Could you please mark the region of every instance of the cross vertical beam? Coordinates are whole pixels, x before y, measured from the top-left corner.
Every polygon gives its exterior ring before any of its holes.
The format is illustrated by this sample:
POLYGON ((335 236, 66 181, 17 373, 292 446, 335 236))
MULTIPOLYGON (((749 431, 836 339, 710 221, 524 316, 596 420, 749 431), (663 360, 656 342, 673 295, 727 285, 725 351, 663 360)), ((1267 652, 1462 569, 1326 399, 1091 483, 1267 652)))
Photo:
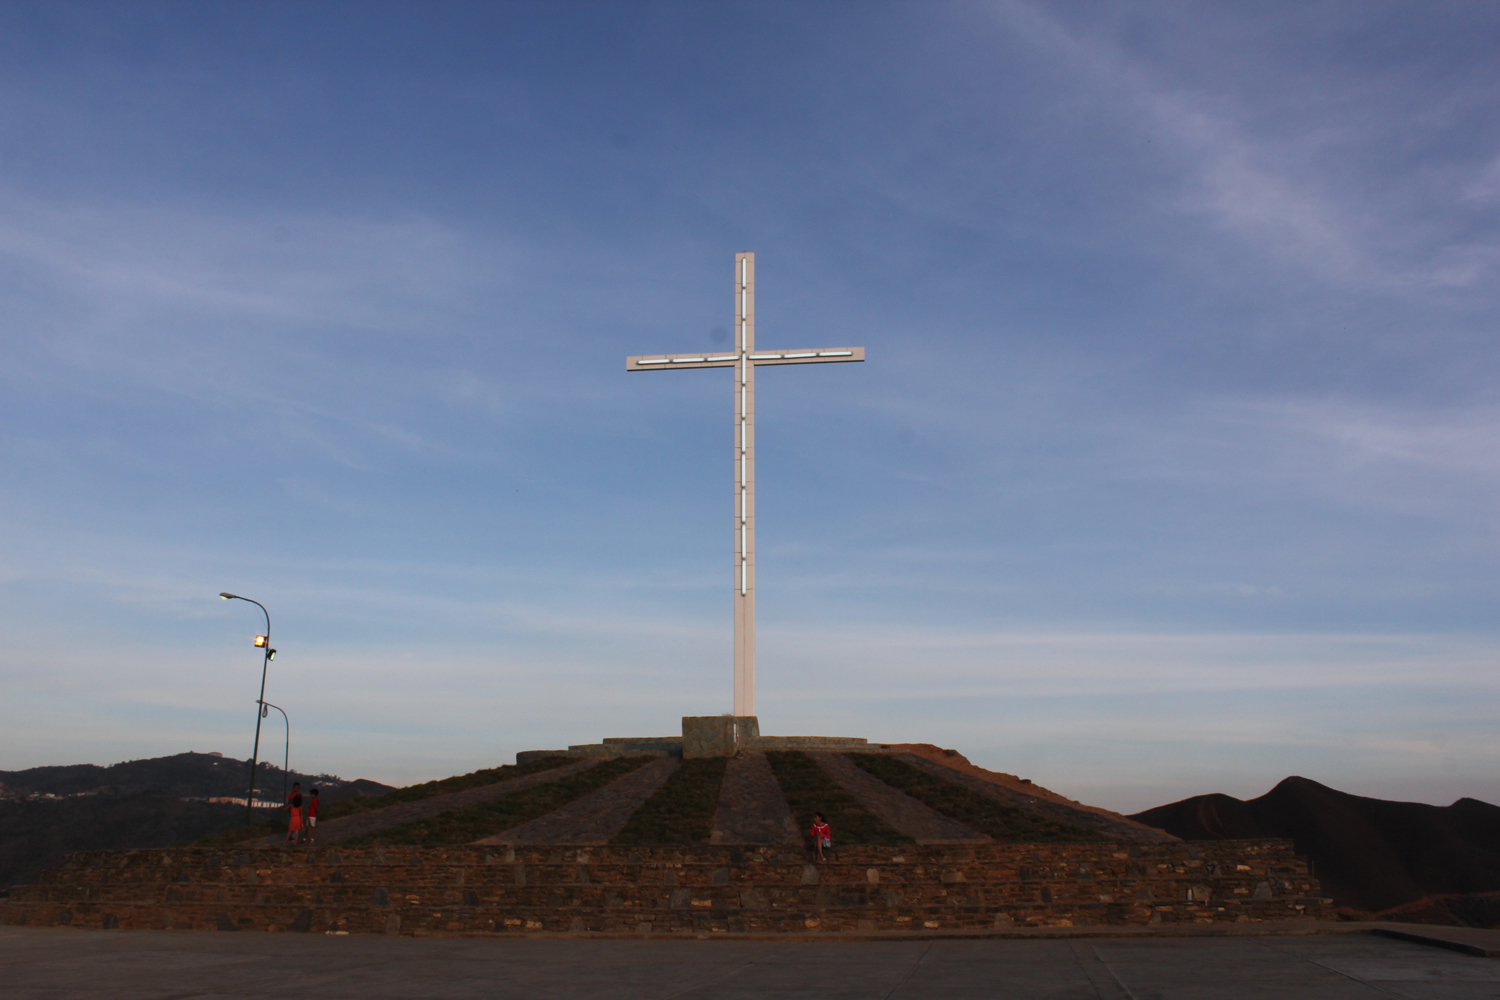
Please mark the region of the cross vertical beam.
POLYGON ((736 383, 735 394, 736 416, 735 465, 736 494, 734 609, 734 715, 755 716, 755 591, 754 386, 755 364, 750 357, 755 351, 754 253, 737 253, 736 258, 736 383))
POLYGON ((755 254, 744 252, 735 254, 734 303, 734 352, 631 356, 626 359, 626 371, 671 370, 681 368, 732 368, 734 372, 734 605, 734 716, 756 716, 755 693, 755 370, 758 366, 865 361, 863 347, 766 351, 755 345, 755 254))

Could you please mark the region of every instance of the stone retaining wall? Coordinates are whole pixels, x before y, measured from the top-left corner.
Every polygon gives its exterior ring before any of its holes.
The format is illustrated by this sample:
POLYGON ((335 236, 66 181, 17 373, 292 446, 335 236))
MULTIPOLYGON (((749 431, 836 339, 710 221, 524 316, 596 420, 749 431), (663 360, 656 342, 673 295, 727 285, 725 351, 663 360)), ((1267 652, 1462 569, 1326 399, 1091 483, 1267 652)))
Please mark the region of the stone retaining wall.
POLYGON ((505 847, 214 850, 173 849, 75 853, 34 887, 16 887, 0 907, 0 924, 105 928, 411 933, 792 934, 815 932, 929 932, 1033 926, 1139 925, 1333 919, 1332 905, 1288 841, 1264 840, 1141 845, 1114 844, 851 847, 819 866, 796 847, 599 848, 505 847))

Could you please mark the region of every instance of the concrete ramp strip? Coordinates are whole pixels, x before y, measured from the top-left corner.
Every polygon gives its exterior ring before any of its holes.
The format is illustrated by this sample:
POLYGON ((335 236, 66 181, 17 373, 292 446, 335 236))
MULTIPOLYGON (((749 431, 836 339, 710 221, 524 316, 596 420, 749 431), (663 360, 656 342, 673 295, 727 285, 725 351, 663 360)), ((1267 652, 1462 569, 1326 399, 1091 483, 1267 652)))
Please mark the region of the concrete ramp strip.
POLYGON ((801 842, 801 835, 789 806, 763 752, 752 751, 729 761, 722 784, 711 844, 795 844, 801 842))
POLYGON ((473 842, 477 844, 516 844, 539 843, 566 845, 605 845, 622 830, 632 814, 663 785, 680 764, 676 758, 660 757, 605 786, 593 791, 556 810, 499 834, 473 842))

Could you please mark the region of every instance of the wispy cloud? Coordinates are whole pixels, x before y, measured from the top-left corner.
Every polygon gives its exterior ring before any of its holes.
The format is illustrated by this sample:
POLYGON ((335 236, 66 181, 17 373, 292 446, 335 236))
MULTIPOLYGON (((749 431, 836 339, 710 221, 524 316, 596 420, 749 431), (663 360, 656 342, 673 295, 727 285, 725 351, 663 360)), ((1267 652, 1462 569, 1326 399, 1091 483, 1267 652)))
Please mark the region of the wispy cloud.
MULTIPOLYGON (((1495 163, 1467 161, 1434 185, 1427 176, 1373 177, 1363 151, 1400 132, 1387 117, 1370 115, 1364 134, 1350 117, 1333 124, 1316 116, 1323 106, 1307 102, 1300 118, 1294 102, 1286 101, 1270 127, 1259 94, 1226 86, 1229 75, 1212 83, 1169 82, 1166 74, 1106 29, 1081 32, 1045 6, 1012 1, 994 7, 1003 25, 1068 66, 1072 80, 1087 81, 1093 98, 1117 108, 1138 134, 1155 144, 1156 155, 1176 162, 1178 189, 1160 208, 1198 215, 1273 257, 1330 281, 1374 288, 1475 288, 1491 278, 1500 259, 1500 235, 1492 227, 1480 238, 1463 221, 1443 222, 1448 206, 1459 200, 1493 197, 1495 163)), ((1195 23, 1180 17, 1171 27, 1191 47, 1195 23)), ((1204 13, 1208 19, 1228 21, 1238 16, 1231 10, 1204 13)), ((1321 85, 1332 88, 1342 84, 1330 76, 1321 85)))
POLYGON ((520 279, 526 256, 522 249, 478 241, 432 218, 413 215, 390 220, 257 209, 237 213, 223 205, 144 204, 46 201, 11 190, 0 190, 0 250, 14 268, 30 270, 65 293, 110 304, 117 315, 144 306, 185 316, 286 323, 422 336, 428 333, 434 314, 472 300, 476 288, 508 285, 520 279))

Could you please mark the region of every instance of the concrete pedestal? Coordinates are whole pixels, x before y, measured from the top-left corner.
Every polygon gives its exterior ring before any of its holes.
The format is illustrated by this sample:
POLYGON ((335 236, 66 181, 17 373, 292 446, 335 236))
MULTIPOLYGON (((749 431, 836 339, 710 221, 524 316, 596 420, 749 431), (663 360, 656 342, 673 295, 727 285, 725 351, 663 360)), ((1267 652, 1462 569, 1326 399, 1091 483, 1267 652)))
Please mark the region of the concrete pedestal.
POLYGON ((682 717, 682 755, 684 759, 723 757, 733 757, 742 747, 759 738, 758 719, 754 716, 722 716, 682 717))

